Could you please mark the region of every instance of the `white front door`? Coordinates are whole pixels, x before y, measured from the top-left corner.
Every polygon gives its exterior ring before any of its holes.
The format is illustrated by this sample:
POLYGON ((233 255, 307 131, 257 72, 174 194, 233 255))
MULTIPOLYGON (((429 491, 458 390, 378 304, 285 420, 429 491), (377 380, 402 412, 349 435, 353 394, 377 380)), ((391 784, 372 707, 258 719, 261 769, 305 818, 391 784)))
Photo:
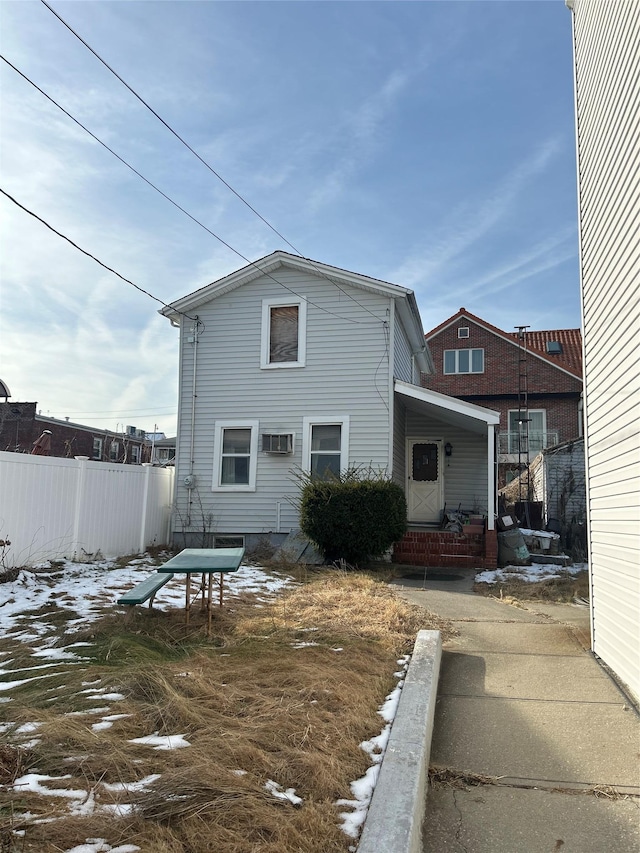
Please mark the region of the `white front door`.
POLYGON ((442 440, 412 439, 407 439, 407 498, 408 520, 412 522, 440 522, 443 505, 442 440))

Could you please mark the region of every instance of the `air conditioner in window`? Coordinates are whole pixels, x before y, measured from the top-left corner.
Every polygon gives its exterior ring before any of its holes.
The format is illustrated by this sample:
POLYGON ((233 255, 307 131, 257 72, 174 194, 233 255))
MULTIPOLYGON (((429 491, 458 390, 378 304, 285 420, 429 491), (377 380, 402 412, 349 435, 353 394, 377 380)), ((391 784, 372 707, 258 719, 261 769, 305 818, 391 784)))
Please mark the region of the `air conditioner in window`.
POLYGON ((262 452, 272 454, 293 454, 294 437, 292 433, 284 434, 262 434, 262 452))

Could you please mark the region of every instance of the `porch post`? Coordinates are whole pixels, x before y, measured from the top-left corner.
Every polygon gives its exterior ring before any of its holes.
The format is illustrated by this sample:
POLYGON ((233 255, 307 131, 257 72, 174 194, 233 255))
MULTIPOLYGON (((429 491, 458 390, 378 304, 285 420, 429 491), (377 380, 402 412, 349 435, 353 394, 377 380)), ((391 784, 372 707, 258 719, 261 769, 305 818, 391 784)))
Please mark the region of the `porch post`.
POLYGON ((492 531, 495 525, 496 503, 495 464, 495 428, 493 424, 487 424, 487 449, 488 469, 487 473, 488 477, 488 499, 487 504, 488 508, 487 529, 492 531))

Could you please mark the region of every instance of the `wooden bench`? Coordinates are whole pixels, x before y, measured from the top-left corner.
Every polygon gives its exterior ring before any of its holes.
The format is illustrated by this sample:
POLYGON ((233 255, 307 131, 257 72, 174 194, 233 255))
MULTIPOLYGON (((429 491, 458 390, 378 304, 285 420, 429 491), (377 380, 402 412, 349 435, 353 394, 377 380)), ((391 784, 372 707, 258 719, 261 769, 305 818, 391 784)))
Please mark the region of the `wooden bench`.
POLYGON ((174 577, 172 572, 159 572, 150 576, 130 590, 117 601, 118 604, 131 605, 143 604, 149 598, 149 606, 151 609, 156 592, 174 577))

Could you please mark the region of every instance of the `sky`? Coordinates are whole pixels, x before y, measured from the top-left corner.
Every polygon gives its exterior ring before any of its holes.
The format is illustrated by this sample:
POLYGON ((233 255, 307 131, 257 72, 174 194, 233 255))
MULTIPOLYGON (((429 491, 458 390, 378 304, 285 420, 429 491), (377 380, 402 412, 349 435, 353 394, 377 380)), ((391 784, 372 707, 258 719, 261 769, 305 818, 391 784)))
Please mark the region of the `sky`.
POLYGON ((46 2, 211 168, 207 168, 40 0, 0 1, 0 54, 200 224, 195 223, 70 119, 4 61, 0 61, 0 188, 65 236, 161 302, 155 301, 84 255, 4 195, 0 195, 0 376, 12 393, 11 402, 36 401, 42 414, 119 431, 126 425, 176 434, 178 331, 156 312, 161 306, 279 249, 414 289, 426 332, 463 307, 506 331, 525 324, 534 329, 577 328, 580 320, 571 15, 563 0, 432 0, 428 2, 270 2, 170 2, 57 2, 46 2), (242 199, 282 235, 270 229, 242 199))

